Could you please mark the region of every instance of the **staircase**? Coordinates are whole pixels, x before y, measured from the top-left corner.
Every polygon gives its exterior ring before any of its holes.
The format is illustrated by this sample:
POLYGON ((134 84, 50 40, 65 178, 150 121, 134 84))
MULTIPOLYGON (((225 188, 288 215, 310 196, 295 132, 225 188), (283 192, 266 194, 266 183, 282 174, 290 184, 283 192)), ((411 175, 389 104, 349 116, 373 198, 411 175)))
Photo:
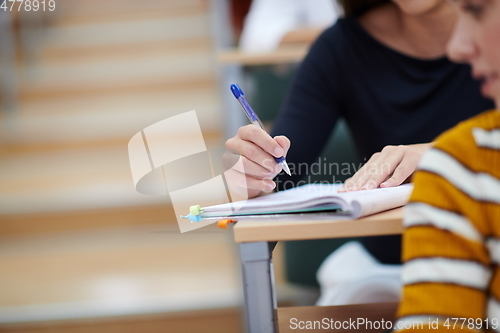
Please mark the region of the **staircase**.
POLYGON ((20 95, 17 112, 12 119, 6 119, 0 123, 0 153, 2 157, 0 177, 0 212, 7 215, 44 212, 67 211, 164 204, 165 198, 140 196, 132 186, 127 153, 127 142, 136 133, 149 125, 174 115, 195 109, 208 144, 221 145, 221 108, 219 102, 208 5, 206 1, 157 0, 137 1, 124 1, 70 0, 59 3, 48 27, 42 31, 40 46, 34 61, 21 68, 20 95))
POLYGON ((135 191, 128 164, 127 143, 133 135, 149 125, 182 112, 196 110, 207 146, 218 147, 223 145, 221 111, 209 2, 201 0, 56 0, 56 8, 38 37, 36 51, 19 68, 19 98, 15 116, 0 118, 0 332, 219 332, 238 332, 242 330, 240 307, 242 300, 237 252, 229 232, 212 226, 185 234, 179 233, 172 207, 166 197, 141 195, 135 191))

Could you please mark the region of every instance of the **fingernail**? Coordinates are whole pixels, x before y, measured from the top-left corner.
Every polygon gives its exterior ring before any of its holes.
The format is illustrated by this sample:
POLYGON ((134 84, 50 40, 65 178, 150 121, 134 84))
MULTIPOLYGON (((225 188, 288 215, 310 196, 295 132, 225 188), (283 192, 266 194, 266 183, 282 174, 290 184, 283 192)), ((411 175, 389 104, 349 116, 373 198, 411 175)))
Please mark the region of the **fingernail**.
POLYGON ((344 192, 345 190, 344 186, 341 186, 338 190, 338 192, 344 192))
POLYGON ((376 186, 373 182, 369 182, 371 183, 368 183, 361 187, 362 191, 363 190, 373 189, 377 187, 376 186))
POLYGON ((380 184, 380 187, 386 187, 390 186, 388 182, 384 182, 380 184))
POLYGON ((274 151, 275 155, 279 157, 283 156, 284 152, 282 148, 281 147, 277 147, 274 151))
POLYGON ((272 190, 276 187, 276 183, 273 181, 269 181, 271 182, 266 182, 266 189, 268 190, 272 190))

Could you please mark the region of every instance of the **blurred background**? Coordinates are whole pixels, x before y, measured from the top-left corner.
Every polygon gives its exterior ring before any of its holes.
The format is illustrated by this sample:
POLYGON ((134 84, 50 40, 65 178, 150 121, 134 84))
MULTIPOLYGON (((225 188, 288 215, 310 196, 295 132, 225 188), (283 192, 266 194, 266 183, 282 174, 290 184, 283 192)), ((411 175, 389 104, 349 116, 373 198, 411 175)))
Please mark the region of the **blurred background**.
MULTIPOLYGON (((237 250, 230 230, 219 229, 214 225, 181 235, 168 197, 141 195, 134 190, 128 161, 127 142, 133 135, 151 124, 180 113, 196 109, 207 147, 220 147, 247 120, 228 90, 229 83, 240 83, 268 125, 278 110, 296 66, 315 37, 334 20, 334 16, 304 20, 306 16, 300 6, 284 12, 281 27, 266 37, 257 29, 268 14, 266 22, 277 23, 280 16, 266 8, 249 22, 248 13, 257 2, 238 0, 47 0, 36 9, 2 1, 7 6, 0 9, 0 332, 243 332, 241 283, 237 250), (238 47, 242 33, 246 42, 238 47)), ((282 273, 280 246, 274 253, 280 303, 290 303, 296 300, 282 273)), ((183 170, 181 177, 189 177, 189 170, 183 170)))

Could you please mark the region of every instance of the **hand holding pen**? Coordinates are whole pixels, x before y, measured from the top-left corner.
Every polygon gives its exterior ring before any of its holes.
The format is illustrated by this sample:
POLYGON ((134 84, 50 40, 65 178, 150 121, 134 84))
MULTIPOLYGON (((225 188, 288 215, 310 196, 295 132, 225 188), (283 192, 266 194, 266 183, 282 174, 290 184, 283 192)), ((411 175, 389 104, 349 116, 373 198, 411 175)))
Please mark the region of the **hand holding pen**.
MULTIPOLYGON (((239 129, 237 134, 226 142, 226 147, 241 156, 244 168, 244 172, 246 177, 246 185, 249 197, 257 196, 262 191, 269 191, 275 188, 276 184, 272 180, 282 169, 289 174, 290 173, 284 157, 290 147, 290 140, 284 136, 277 136, 273 138, 264 130, 262 124, 257 116, 246 100, 242 91, 237 85, 231 85, 231 90, 252 123, 252 125, 243 126, 239 129)), ((228 184, 235 186, 242 184, 228 184)))

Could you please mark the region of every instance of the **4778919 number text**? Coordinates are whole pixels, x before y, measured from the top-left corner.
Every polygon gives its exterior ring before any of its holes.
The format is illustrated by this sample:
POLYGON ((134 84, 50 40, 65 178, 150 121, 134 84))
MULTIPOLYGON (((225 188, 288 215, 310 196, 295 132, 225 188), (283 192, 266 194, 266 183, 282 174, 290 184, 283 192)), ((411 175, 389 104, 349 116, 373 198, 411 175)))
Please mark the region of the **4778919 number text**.
POLYGON ((0 10, 13 12, 14 11, 20 12, 23 11, 54 11, 56 6, 55 0, 3 0, 0 6, 0 10))

